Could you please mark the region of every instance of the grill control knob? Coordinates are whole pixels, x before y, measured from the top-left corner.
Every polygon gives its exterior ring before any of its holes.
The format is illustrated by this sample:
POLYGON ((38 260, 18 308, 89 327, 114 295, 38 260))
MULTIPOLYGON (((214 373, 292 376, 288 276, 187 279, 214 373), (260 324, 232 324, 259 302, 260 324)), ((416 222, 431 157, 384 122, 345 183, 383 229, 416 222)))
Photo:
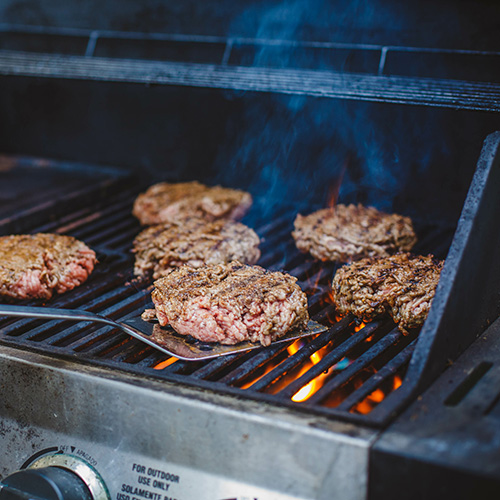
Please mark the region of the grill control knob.
POLYGON ((49 500, 110 500, 110 496, 104 483, 96 471, 84 461, 74 456, 62 454, 55 454, 42 457, 31 464, 29 468, 18 471, 3 479, 0 484, 0 500, 25 500, 29 498, 49 500))

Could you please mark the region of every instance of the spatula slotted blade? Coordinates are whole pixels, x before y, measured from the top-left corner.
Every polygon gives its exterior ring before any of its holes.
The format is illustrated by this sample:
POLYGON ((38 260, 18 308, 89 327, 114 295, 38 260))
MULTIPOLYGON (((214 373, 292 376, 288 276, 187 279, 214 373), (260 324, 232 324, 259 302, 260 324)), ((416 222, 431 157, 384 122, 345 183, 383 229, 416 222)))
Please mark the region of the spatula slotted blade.
MULTIPOLYGON (((135 330, 147 343, 165 353, 183 360, 190 361, 199 361, 242 352, 264 347, 260 344, 245 341, 234 345, 226 345, 214 342, 214 343, 203 342, 189 336, 185 336, 178 334, 170 327, 161 327, 156 323, 150 323, 138 318, 133 318, 121 321, 135 330)), ((310 320, 307 325, 306 329, 300 329, 292 330, 279 339, 274 341, 271 345, 321 333, 327 330, 326 327, 314 321, 310 320)))

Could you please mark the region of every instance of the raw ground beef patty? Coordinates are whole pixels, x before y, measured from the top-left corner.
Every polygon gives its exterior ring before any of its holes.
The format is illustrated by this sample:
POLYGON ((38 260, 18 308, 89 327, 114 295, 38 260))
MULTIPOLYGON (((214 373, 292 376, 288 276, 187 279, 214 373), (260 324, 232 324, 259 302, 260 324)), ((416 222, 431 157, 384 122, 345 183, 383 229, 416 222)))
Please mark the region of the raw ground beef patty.
POLYGON ((33 235, 13 235, 0 237, 0 298, 21 299, 36 298, 49 299, 55 293, 63 293, 83 283, 91 273, 97 260, 94 252, 82 242, 70 236, 63 235, 38 233, 33 235))
POLYGON ((142 225, 150 225, 195 217, 211 221, 219 219, 234 220, 239 220, 246 214, 252 203, 252 198, 250 194, 244 191, 218 186, 210 187, 194 181, 181 183, 158 183, 151 186, 135 200, 133 208, 133 215, 137 217, 142 225))
POLYGON ((188 266, 184 266, 173 271, 167 276, 155 281, 155 289, 151 292, 160 326, 171 325, 179 334, 192 336, 206 342, 219 342, 223 344, 234 344, 244 341, 258 342, 266 346, 292 329, 305 327, 309 319, 306 295, 296 283, 296 278, 284 273, 268 271, 259 266, 249 266, 237 262, 194 269, 188 266))
POLYGON ((361 205, 345 205, 339 204, 334 207, 319 210, 306 216, 298 214, 294 223, 295 228, 292 234, 296 242, 297 248, 303 252, 309 252, 315 257, 323 261, 331 261, 348 262, 365 257, 384 257, 400 251, 409 251, 417 241, 410 218, 396 214, 386 214, 372 207, 365 207, 361 205))
POLYGON ((188 265, 192 267, 200 267, 207 264, 212 265, 227 263, 236 260, 246 264, 255 264, 260 256, 259 244, 260 240, 254 231, 242 223, 229 221, 216 221, 210 222, 196 218, 192 218, 185 221, 167 223, 148 227, 139 234, 134 241, 135 264, 134 273, 139 276, 146 276, 153 270, 153 278, 157 279, 166 275, 174 269, 183 265, 188 265))
POLYGON ((333 280, 333 296, 338 314, 342 316, 352 314, 366 322, 381 316, 388 315, 397 323, 399 328, 404 332, 408 328, 419 326, 423 324, 429 312, 444 262, 435 260, 432 255, 426 256, 417 256, 407 253, 400 253, 386 258, 366 258, 348 265, 344 265, 337 271, 333 280))

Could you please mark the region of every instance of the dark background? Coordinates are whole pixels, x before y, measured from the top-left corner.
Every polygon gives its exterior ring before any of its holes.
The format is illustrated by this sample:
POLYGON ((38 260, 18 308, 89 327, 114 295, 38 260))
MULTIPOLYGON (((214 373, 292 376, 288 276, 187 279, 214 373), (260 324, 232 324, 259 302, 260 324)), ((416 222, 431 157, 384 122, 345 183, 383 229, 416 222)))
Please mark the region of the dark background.
POLYGON ((0 19, 5 23, 107 30, 171 33, 185 33, 205 35, 259 37, 363 43, 483 50, 498 50, 500 22, 497 1, 422 0, 417 2, 407 2, 383 0, 297 0, 293 1, 245 0, 216 0, 208 2, 197 0, 186 0, 179 2, 168 0, 76 0, 69 2, 65 0, 2 0, 0 7, 0 19))

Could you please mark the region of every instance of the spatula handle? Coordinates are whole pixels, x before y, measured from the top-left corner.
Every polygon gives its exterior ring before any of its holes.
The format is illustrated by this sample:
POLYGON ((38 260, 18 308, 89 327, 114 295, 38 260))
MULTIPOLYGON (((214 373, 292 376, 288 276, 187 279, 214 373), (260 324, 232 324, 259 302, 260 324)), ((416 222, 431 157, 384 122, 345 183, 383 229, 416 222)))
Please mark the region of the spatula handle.
POLYGON ((60 319, 78 321, 91 321, 104 323, 117 326, 117 323, 112 320, 91 312, 80 310, 73 310, 44 307, 22 306, 0 304, 0 316, 47 319, 60 319))

